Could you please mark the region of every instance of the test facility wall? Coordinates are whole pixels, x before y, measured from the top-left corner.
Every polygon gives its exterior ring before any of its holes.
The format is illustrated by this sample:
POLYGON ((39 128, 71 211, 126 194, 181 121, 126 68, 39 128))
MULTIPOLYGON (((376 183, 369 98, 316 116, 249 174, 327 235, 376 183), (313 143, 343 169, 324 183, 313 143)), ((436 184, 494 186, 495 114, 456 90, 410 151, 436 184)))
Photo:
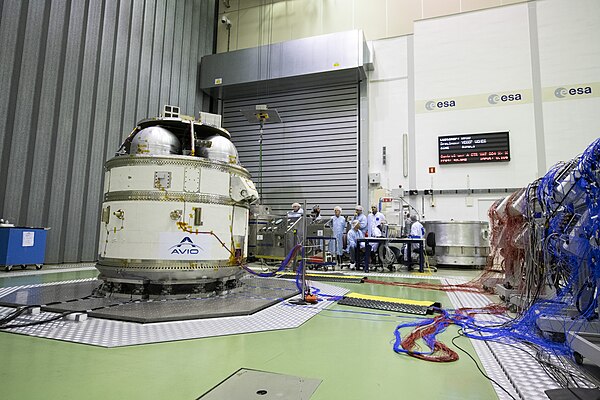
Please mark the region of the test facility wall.
MULTIPOLYGON (((314 36, 357 29, 364 30, 367 40, 375 40, 413 33, 413 21, 526 1, 527 0, 229 0, 219 2, 219 19, 224 16, 231 21, 229 49, 233 50, 253 47, 261 45, 314 36)), ((219 23, 218 32, 218 52, 227 52, 227 29, 225 24, 219 23)))
POLYGON ((359 95, 358 83, 327 85, 325 79, 322 86, 293 90, 257 97, 226 99, 223 105, 223 125, 231 134, 239 154, 241 164, 249 170, 262 198, 262 204, 269 206, 274 214, 284 214, 291 209, 292 203, 307 200, 307 214, 317 203, 321 208, 323 215, 333 215, 333 208, 338 205, 347 210, 353 210, 357 202, 358 182, 359 95), (259 125, 249 123, 239 110, 253 107, 257 104, 268 104, 270 109, 277 109, 283 123, 266 124, 264 128, 262 155, 262 180, 259 171, 259 125))
POLYGON ((164 104, 178 104, 186 114, 195 114, 206 107, 204 96, 196 89, 197 67, 201 57, 213 51, 215 0, 52 1, 0 0, 0 150, 0 216, 22 226, 49 226, 46 262, 95 261, 104 161, 112 156, 125 136, 132 130, 138 120, 159 115, 164 104))
MULTIPOLYGON (((590 0, 541 0, 534 2, 514 5, 416 22, 414 35, 373 42, 375 71, 370 73, 371 112, 397 98, 398 109, 391 105, 370 121, 371 149, 370 172, 382 172, 381 186, 391 190, 400 184, 409 189, 446 189, 446 195, 414 196, 407 197, 429 220, 485 220, 489 206, 504 193, 447 194, 452 190, 513 188, 522 186, 542 175, 556 162, 574 157, 600 135, 600 123, 597 117, 600 101, 600 43, 594 39, 600 29, 600 3, 590 0), (440 166, 438 162, 437 137, 444 135, 501 131, 510 130, 511 162, 440 166), (400 167, 382 166, 380 162, 382 144, 401 143, 401 134, 409 132, 411 154, 408 185, 400 167), (426 108, 427 102, 455 101, 455 106, 426 108), (590 94, 569 95, 569 89, 590 87, 590 94), (520 94, 520 100, 502 101, 502 94, 520 94), (555 95, 557 89, 565 89, 567 94, 560 98, 555 95), (405 74, 407 90, 399 84, 405 74), (400 110, 408 103, 406 119, 400 110), (428 167, 436 167, 436 174, 428 174, 428 167)), ((399 160, 403 155, 395 146, 394 159, 399 160)), ((377 185, 371 185, 371 193, 377 193, 377 185)))
MULTIPOLYGON (((380 173, 380 185, 371 185, 371 189, 379 186, 390 189, 397 188, 401 185, 405 188, 409 187, 408 177, 404 176, 405 161, 408 168, 410 152, 404 148, 404 134, 408 137, 412 102, 409 90, 412 86, 414 81, 409 70, 409 59, 408 54, 412 49, 412 35, 375 41, 371 43, 371 49, 374 54, 374 69, 369 74, 369 126, 370 138, 369 171, 380 173), (385 146, 385 160, 383 155, 385 146)), ((381 193, 372 189, 370 199, 371 205, 376 204, 381 193)))
POLYGON ((548 167, 559 160, 567 160, 582 152, 594 138, 600 137, 600 39, 600 2, 593 0, 564 0, 552 1, 537 1, 537 27, 539 39, 540 74, 543 100, 543 123, 546 163, 548 167), (569 94, 570 89, 584 89, 584 94, 569 94), (591 94, 585 94, 585 88, 590 88, 591 94))

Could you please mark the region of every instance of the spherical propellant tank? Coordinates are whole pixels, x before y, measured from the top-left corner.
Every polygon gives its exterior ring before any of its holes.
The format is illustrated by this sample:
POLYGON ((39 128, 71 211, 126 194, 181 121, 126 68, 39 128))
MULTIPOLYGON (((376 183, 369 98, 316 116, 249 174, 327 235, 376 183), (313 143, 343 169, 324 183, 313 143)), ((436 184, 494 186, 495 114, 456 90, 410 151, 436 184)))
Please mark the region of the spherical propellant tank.
POLYGON ((224 162, 227 163, 237 163, 238 154, 234 144, 227 138, 219 135, 215 135, 207 138, 211 143, 211 147, 202 147, 200 150, 200 156, 211 160, 224 162))
POLYGON ((107 292, 132 292, 136 294, 174 294, 182 291, 201 292, 221 292, 234 286, 241 272, 240 265, 247 255, 248 215, 249 205, 258 199, 258 194, 247 170, 238 164, 237 152, 226 130, 181 117, 147 119, 140 122, 122 145, 115 157, 106 162, 97 268, 108 287, 107 292))
POLYGON ((150 126, 139 131, 131 140, 130 154, 135 155, 152 155, 154 156, 176 154, 181 154, 181 143, 177 137, 167 129, 157 126, 150 126))

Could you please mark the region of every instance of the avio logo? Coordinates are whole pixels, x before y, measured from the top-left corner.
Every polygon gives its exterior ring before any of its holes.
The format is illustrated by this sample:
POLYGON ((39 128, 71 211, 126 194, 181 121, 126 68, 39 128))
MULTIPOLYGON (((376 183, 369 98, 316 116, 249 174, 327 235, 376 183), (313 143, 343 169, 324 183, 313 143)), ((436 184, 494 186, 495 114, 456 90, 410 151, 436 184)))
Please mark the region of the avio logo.
POLYGON ((521 93, 509 93, 507 94, 492 94, 488 96, 488 103, 494 105, 500 103, 502 103, 518 101, 522 100, 523 98, 521 93))
POLYGON ((457 106, 455 100, 445 100, 443 101, 427 101, 425 104, 425 108, 430 111, 431 111, 437 108, 437 109, 441 109, 446 108, 453 107, 457 106))
POLYGON ((188 254, 191 255, 199 254, 200 250, 202 250, 202 247, 194 243, 190 237, 184 237, 181 242, 169 248, 170 254, 177 254, 184 255, 188 254))
POLYGON ((592 89, 589 85, 584 87, 577 87, 567 88, 561 87, 557 88, 554 92, 555 97, 560 98, 564 98, 568 96, 575 96, 592 94, 592 89))

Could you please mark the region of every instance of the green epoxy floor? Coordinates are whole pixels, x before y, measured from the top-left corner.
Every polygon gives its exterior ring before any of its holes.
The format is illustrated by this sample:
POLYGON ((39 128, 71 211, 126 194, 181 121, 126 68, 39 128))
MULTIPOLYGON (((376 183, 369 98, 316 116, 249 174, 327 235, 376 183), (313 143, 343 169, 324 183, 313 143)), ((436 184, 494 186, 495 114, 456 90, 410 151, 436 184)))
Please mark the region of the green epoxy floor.
MULTIPOLYGON (((338 312, 332 310, 363 310, 336 305, 329 311, 323 311, 297 329, 276 331, 109 349, 5 333, 0 333, 0 355, 2 362, 0 373, 0 399, 195 399, 241 367, 321 379, 322 383, 310 400, 364 399, 497 399, 493 386, 477 371, 473 362, 459 350, 460 361, 450 363, 433 363, 395 354, 392 349, 393 331, 398 322, 413 320, 416 316, 398 313, 391 316, 338 312)), ((357 292, 387 296, 440 301, 445 308, 451 306, 446 295, 441 292, 367 284, 336 284, 357 292)), ((26 276, 0 279, 1 287, 53 281, 95 277, 95 271, 76 272, 26 276)), ((440 338, 453 348, 450 342, 457 329, 451 326, 440 338)), ((460 337, 457 342, 471 354, 475 354, 469 340, 460 337)), ((476 275, 474 271, 461 272, 461 275, 476 275)))

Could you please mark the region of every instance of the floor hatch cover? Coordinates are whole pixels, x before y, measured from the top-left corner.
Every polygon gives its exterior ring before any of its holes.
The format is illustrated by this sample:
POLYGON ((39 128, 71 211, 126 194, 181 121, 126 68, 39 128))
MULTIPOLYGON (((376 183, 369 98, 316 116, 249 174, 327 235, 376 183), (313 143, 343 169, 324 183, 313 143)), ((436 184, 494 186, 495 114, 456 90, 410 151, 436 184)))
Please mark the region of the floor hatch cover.
POLYGON ((206 400, 247 400, 251 399, 270 400, 309 400, 321 382, 321 380, 256 370, 242 368, 197 399, 206 400))

